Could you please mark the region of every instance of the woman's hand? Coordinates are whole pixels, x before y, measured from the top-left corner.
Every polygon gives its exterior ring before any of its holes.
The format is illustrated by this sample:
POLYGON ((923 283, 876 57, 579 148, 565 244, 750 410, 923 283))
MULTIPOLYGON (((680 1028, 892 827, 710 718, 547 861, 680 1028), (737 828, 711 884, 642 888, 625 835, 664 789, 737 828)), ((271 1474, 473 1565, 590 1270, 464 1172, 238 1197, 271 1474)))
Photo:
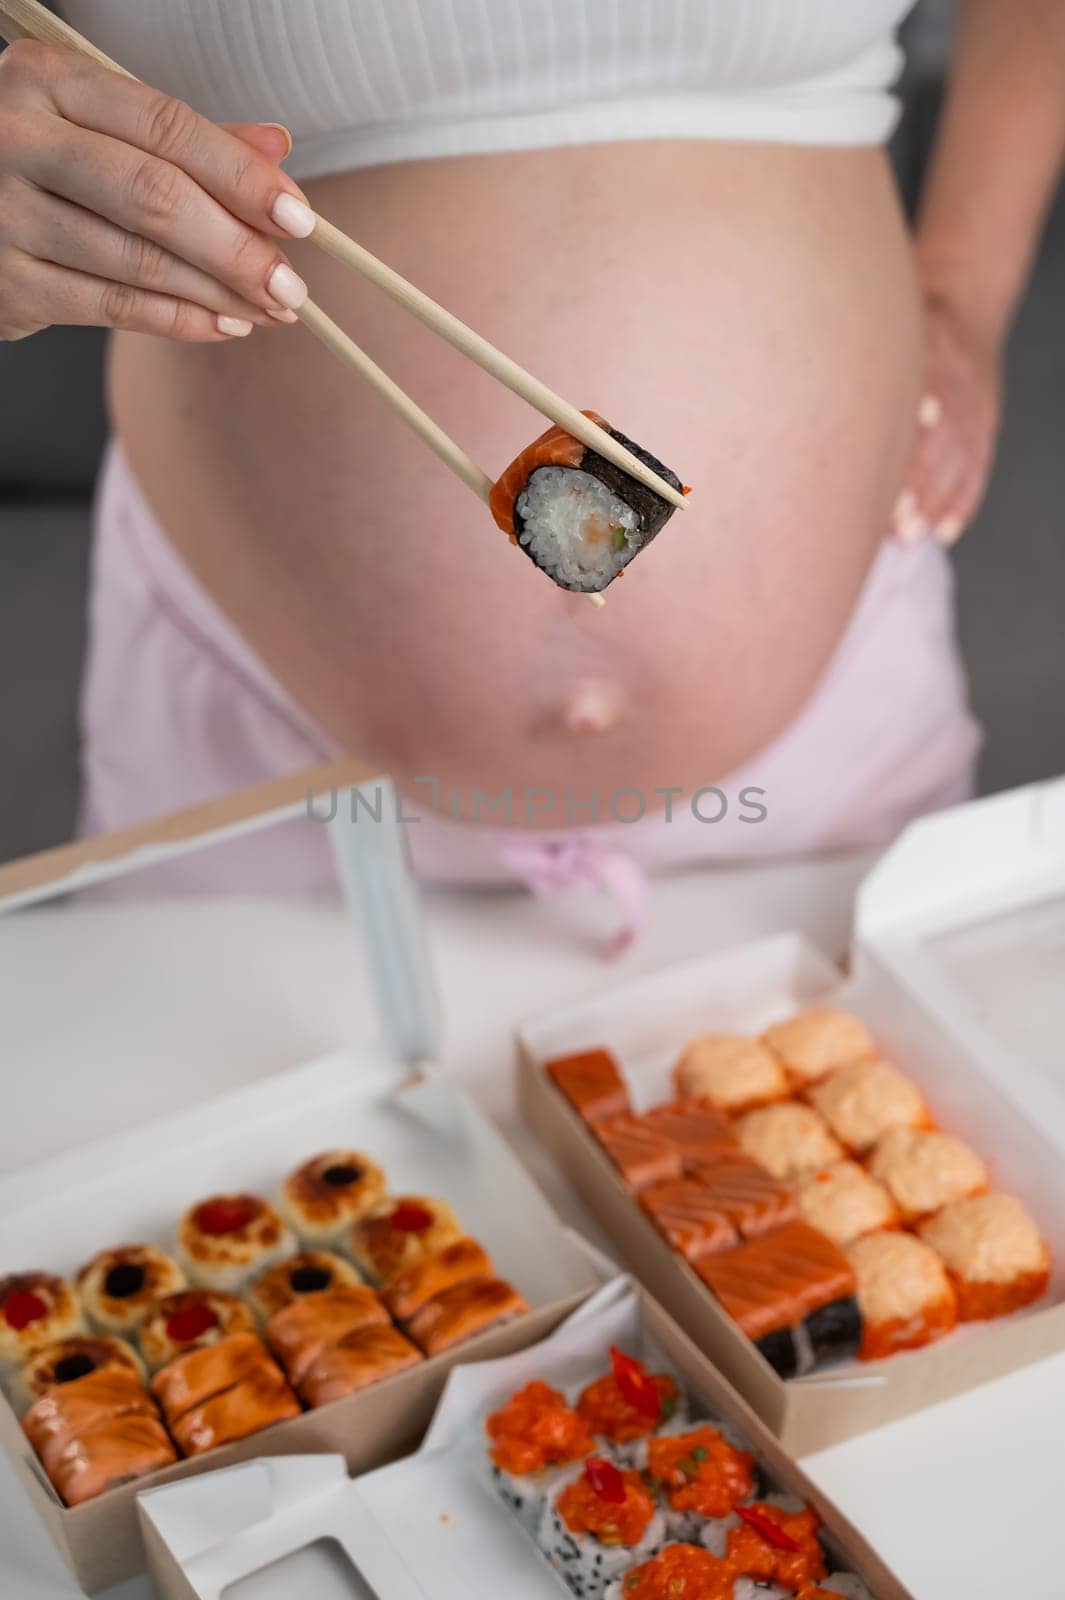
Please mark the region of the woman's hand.
POLYGON ((925 304, 925 372, 923 396, 918 411, 918 435, 905 485, 894 508, 893 531, 902 543, 913 544, 930 535, 946 546, 954 543, 973 518, 983 498, 991 470, 999 421, 1001 397, 1001 362, 996 342, 985 337, 945 299, 928 295, 925 304))
POLYGON ((17 41, 0 55, 0 338, 14 340, 56 323, 95 324, 199 342, 215 342, 250 333, 253 326, 292 321, 308 291, 269 235, 309 236, 315 219, 297 187, 277 166, 291 144, 283 129, 267 126, 223 130, 184 104, 72 54, 34 41, 17 41))

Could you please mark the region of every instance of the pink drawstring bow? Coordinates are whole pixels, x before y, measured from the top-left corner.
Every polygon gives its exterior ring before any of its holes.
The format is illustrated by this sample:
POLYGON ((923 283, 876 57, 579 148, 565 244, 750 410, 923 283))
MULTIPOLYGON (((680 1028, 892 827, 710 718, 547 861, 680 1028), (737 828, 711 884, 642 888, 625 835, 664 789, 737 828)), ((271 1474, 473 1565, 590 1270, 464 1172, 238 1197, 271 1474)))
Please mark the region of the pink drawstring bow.
POLYGON ((646 918, 649 900, 647 880, 637 863, 625 853, 591 838, 580 836, 571 840, 525 838, 508 840, 497 847, 500 860, 519 877, 537 897, 549 897, 580 889, 595 889, 605 892, 614 900, 624 919, 621 927, 608 944, 604 953, 610 960, 619 957, 631 946, 646 918))

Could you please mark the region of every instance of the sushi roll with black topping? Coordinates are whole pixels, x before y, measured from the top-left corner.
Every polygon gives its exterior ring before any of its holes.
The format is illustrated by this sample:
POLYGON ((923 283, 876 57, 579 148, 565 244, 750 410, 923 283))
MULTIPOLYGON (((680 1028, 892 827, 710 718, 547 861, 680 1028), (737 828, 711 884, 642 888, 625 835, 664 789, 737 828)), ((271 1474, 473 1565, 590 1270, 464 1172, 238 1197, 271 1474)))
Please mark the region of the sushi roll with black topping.
POLYGON ((544 1508, 536 1536, 539 1547, 579 1600, 601 1600, 608 1586, 631 1566, 652 1556, 665 1541, 665 1520, 640 1472, 621 1469, 603 1457, 591 1457, 581 1465, 572 1468, 565 1486, 544 1508))
MULTIPOLYGON (((674 505, 557 425, 547 430, 510 464, 493 487, 488 505, 497 524, 558 586, 571 591, 596 593, 604 590, 655 537, 673 513, 674 505)), ((679 478, 663 463, 612 427, 592 410, 582 413, 678 491, 684 489, 679 478)))

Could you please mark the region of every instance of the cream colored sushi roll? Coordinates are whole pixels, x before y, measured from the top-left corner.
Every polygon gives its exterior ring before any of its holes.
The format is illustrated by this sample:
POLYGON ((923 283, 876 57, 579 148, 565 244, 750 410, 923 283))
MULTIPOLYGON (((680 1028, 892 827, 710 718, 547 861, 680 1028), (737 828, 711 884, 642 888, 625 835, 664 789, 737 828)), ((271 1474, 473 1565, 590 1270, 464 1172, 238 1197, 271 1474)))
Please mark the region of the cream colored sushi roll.
POLYGON ((387 1187, 384 1171, 363 1152, 347 1149, 335 1149, 320 1154, 306 1162, 287 1177, 281 1186, 277 1199, 278 1210, 299 1238, 307 1244, 324 1248, 338 1246, 354 1222, 385 1196, 387 1187))
POLYGON ((178 1264, 163 1250, 149 1242, 122 1245, 100 1252, 79 1271, 76 1282, 84 1311, 91 1327, 98 1332, 132 1337, 158 1298, 185 1288, 185 1276, 178 1264))
POLYGON ((789 1087, 783 1068, 766 1046, 755 1039, 742 1035, 706 1033, 689 1042, 674 1067, 673 1078, 677 1092, 681 1097, 703 1099, 720 1111, 738 1115, 749 1110, 787 1097, 789 1087))
POLYGON ((845 1252, 857 1276, 859 1306, 862 1320, 861 1359, 874 1360, 928 1344, 953 1330, 957 1320, 957 1298, 942 1264, 932 1249, 915 1236, 898 1230, 868 1234, 850 1243, 845 1252))
POLYGON ((193 1349, 202 1349, 218 1342, 232 1334, 255 1332, 255 1320, 250 1310, 236 1295, 221 1291, 201 1289, 186 1289, 158 1300, 139 1327, 138 1335, 141 1352, 151 1372, 156 1372, 193 1349))
POLYGON ((23 1366, 30 1357, 49 1344, 85 1331, 82 1310, 75 1289, 60 1277, 41 1272, 24 1272, 0 1278, 0 1377, 9 1374, 23 1366))
POLYGON ((191 1207, 180 1220, 177 1232, 177 1257, 192 1284, 198 1287, 237 1292, 267 1268, 296 1249, 296 1240, 274 1207, 264 1199, 251 1193, 230 1193, 211 1196, 191 1207))
POLYGON ((896 1226, 900 1218, 889 1191, 854 1161, 844 1160, 806 1173, 796 1187, 796 1198, 805 1221, 838 1244, 845 1245, 864 1234, 896 1226))
POLYGON ((988 1171, 982 1160, 962 1141, 948 1134, 927 1130, 900 1128, 886 1134, 878 1141, 869 1159, 869 1170, 891 1193, 903 1217, 911 1222, 926 1216, 955 1201, 986 1191, 989 1181, 988 1171))
POLYGON ((893 1128, 929 1128, 931 1121, 927 1107, 918 1088, 892 1064, 883 1059, 853 1064, 835 1071, 808 1091, 808 1100, 825 1119, 836 1136, 851 1152, 862 1154, 893 1128))
POLYGON ((852 1014, 826 1007, 810 1007, 767 1029, 761 1040, 780 1061, 794 1086, 799 1089, 817 1081, 841 1067, 875 1057, 875 1044, 863 1023, 852 1014))
POLYGON ((363 1280, 352 1265, 334 1253, 321 1250, 305 1250, 288 1257, 269 1269, 255 1281, 246 1296, 248 1304, 264 1326, 278 1312, 305 1295, 331 1290, 339 1286, 358 1286, 363 1280))
POLYGON ((370 1283, 386 1287, 398 1273, 427 1256, 462 1238, 463 1230, 453 1209, 440 1199, 422 1195, 389 1196, 379 1202, 356 1223, 349 1236, 348 1247, 353 1260, 370 1283))
POLYGON ((743 1151, 780 1181, 788 1181, 813 1168, 828 1165, 842 1158, 844 1151, 819 1113, 801 1102, 786 1102, 750 1112, 737 1125, 737 1136, 743 1151))
POLYGON ((1006 1315, 1041 1297, 1048 1285, 1052 1258, 1037 1226, 1019 1199, 1005 1194, 985 1194, 960 1200, 948 1205, 920 1227, 920 1236, 943 1262, 957 1291, 961 1321, 980 1320, 1006 1315))
POLYGON ((18 1412, 28 1408, 50 1391, 99 1371, 120 1370, 133 1374, 143 1384, 146 1375, 140 1357, 126 1341, 109 1335, 74 1335, 43 1348, 33 1356, 11 1381, 11 1396, 18 1412))

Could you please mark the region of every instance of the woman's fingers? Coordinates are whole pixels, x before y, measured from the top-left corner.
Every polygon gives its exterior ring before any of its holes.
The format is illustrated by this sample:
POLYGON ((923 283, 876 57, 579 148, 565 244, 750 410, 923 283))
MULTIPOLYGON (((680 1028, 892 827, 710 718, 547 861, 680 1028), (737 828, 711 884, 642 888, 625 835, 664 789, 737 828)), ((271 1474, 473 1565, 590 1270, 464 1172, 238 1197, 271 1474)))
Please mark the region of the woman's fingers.
POLYGON ((202 270, 263 310, 298 309, 307 297, 307 287, 269 237, 242 222, 179 167, 110 136, 78 128, 54 116, 33 145, 22 152, 22 171, 37 186, 110 220, 126 232, 150 240, 202 270))
POLYGON ((188 342, 219 343, 248 330, 249 324, 227 328, 215 312, 169 295, 106 280, 48 262, 25 257, 8 275, 15 281, 17 309, 13 326, 0 328, 0 336, 10 339, 23 337, 54 323, 101 326, 160 336, 188 342))
POLYGON ((30 256, 113 282, 123 283, 204 307, 251 331, 254 324, 271 325, 280 317, 295 319, 293 312, 271 314, 246 300, 215 279, 146 238, 125 231, 109 221, 70 202, 27 187, 22 203, 21 248, 30 256))
POLYGON ((282 123, 230 123, 221 125, 227 132, 249 145, 270 161, 277 163, 284 161, 291 153, 293 146, 292 136, 282 123))
POLYGON ((48 79, 53 104, 62 116, 78 126, 111 137, 182 171, 229 212, 258 230, 305 238, 314 228, 314 215, 295 183, 252 143, 205 119, 185 104, 131 79, 117 84, 113 74, 91 62, 79 60, 75 69, 68 64, 48 79))

